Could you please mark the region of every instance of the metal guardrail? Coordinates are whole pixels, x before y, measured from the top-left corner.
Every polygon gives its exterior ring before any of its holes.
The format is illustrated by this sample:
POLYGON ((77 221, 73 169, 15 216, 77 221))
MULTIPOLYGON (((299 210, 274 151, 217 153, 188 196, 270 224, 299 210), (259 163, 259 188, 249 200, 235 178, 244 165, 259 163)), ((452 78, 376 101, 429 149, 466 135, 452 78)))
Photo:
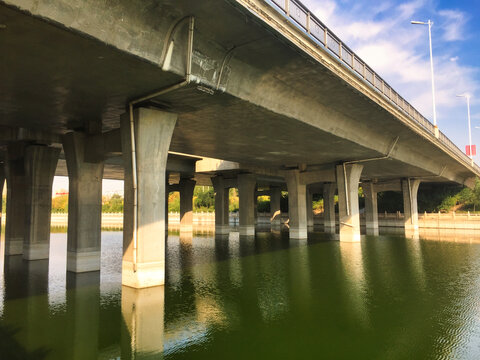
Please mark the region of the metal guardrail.
MULTIPOLYGON (((353 72, 392 103, 411 119, 429 133, 435 136, 435 130, 434 125, 400 95, 347 46, 298 0, 267 0, 267 3, 273 4, 274 8, 291 20, 320 45, 328 50, 353 72)), ((470 165, 470 158, 449 139, 441 132, 439 132, 439 140, 462 159, 470 165)), ((472 165, 479 174, 480 172, 480 167, 476 164, 472 165)))

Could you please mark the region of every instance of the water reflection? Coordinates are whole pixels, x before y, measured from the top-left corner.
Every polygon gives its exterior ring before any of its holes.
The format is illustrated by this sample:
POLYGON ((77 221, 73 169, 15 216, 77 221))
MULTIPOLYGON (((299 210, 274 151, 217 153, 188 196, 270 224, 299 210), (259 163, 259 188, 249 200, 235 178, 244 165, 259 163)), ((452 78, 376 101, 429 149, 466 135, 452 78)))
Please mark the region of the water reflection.
POLYGON ((127 359, 158 359, 163 351, 164 343, 164 286, 160 286, 143 289, 135 289, 124 286, 122 288, 121 303, 122 315, 126 330, 122 334, 122 358, 127 359))
POLYGON ((219 237, 206 231, 202 233, 170 233, 167 241, 166 286, 140 290, 121 286, 121 233, 102 233, 102 268, 100 273, 65 274, 65 234, 52 234, 50 261, 23 261, 20 255, 5 258, 1 289, 3 312, 0 321, 0 334, 5 341, 0 341, 0 358, 31 357, 50 359, 194 359, 297 358, 374 359, 397 358, 421 359, 430 358, 478 358, 480 338, 480 245, 474 237, 453 234, 449 242, 446 237, 420 234, 420 241, 398 236, 363 237, 361 243, 341 243, 322 233, 309 233, 309 241, 290 241, 286 232, 258 231, 254 238, 241 237, 235 232, 219 237), (436 241, 424 240, 424 235, 436 241))

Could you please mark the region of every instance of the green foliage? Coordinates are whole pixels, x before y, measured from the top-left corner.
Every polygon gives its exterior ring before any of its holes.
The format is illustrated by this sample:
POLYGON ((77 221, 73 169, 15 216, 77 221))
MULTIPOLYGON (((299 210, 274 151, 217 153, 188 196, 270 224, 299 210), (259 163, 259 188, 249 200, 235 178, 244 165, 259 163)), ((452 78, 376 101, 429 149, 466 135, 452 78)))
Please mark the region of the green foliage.
POLYGON ((110 197, 104 197, 102 203, 102 212, 107 213, 119 213, 123 212, 124 204, 123 197, 118 194, 114 194, 110 197))
POLYGON ((68 195, 60 195, 52 198, 52 212, 55 213, 67 213, 68 211, 68 195))
POLYGON ((263 213, 269 213, 270 211, 270 197, 268 196, 259 196, 257 199, 257 211, 263 213))
POLYGON ((193 206, 194 211, 209 212, 213 212, 215 203, 215 195, 213 187, 207 186, 197 186, 194 191, 194 195, 193 206))
POLYGON ((238 190, 234 188, 230 188, 229 193, 229 211, 232 212, 238 212, 239 210, 239 203, 238 190))

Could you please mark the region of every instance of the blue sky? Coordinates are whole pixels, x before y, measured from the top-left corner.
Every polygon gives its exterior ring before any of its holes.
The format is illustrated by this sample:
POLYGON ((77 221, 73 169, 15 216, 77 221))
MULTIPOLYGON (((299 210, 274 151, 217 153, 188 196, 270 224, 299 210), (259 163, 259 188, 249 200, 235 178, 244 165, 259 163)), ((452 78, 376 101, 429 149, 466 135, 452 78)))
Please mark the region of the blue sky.
MULTIPOLYGON (((480 1, 450 1, 418 0, 406 1, 338 0, 303 0, 304 4, 396 90, 425 116, 432 121, 431 79, 429 61, 428 26, 410 25, 410 20, 433 21, 432 35, 436 90, 437 121, 439 129, 443 132, 463 150, 468 143, 467 108, 465 99, 456 97, 457 94, 471 93, 472 133, 472 143, 480 146, 480 130, 474 127, 480 125, 480 90, 480 24, 478 18, 480 14, 480 1)), ((478 154, 475 159, 478 164, 480 158, 478 154)))
MULTIPOLYGON (((480 147, 480 129, 476 129, 480 122, 480 0, 472 1, 421 0, 403 1, 387 0, 383 1, 361 0, 303 0, 304 4, 393 87, 398 92, 425 116, 432 121, 432 110, 428 37, 428 30, 426 26, 410 25, 411 20, 425 21, 430 19, 435 23, 432 29, 437 105, 437 118, 439 129, 443 132, 463 150, 468 143, 467 109, 465 99, 456 97, 457 94, 470 93, 472 97, 471 103, 472 125, 472 142, 480 147)), ((123 183, 116 181, 104 181, 104 193, 123 192, 123 183)), ((67 178, 55 178, 54 190, 69 188, 67 178)), ((480 155, 476 155, 475 161, 480 164, 480 155)))

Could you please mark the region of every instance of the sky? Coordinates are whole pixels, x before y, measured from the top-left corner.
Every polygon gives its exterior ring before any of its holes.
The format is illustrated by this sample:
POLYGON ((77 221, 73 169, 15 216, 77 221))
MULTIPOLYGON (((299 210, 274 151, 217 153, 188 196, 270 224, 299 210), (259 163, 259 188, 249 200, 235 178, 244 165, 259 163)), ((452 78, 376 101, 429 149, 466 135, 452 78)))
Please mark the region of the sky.
MULTIPOLYGON (((433 122, 429 48, 428 39, 428 26, 411 25, 410 20, 433 21, 432 36, 436 92, 437 123, 440 130, 444 133, 464 151, 468 141, 467 107, 465 99, 455 95, 467 93, 471 94, 472 144, 480 145, 480 125, 480 0, 473 1, 419 0, 404 1, 392 0, 377 1, 373 0, 302 0, 305 5, 346 44, 399 93, 425 116, 433 122)), ((123 182, 119 181, 104 180, 104 194, 123 193, 123 182)), ((60 189, 68 189, 68 178, 56 178, 54 184, 54 192, 60 189)), ((480 164, 480 154, 473 159, 480 164)))

